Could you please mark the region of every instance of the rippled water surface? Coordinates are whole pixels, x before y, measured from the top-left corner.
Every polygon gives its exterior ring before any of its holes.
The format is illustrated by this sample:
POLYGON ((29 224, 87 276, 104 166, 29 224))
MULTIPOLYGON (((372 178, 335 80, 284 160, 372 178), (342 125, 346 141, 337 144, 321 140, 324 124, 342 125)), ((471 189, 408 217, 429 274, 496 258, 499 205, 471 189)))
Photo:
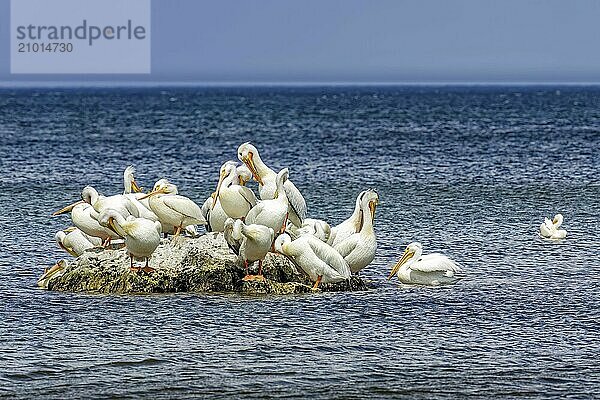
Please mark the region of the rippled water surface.
POLYGON ((0 397, 177 397, 192 396, 354 398, 403 396, 418 398, 490 397, 588 397, 600 394, 600 88, 345 88, 262 89, 0 90, 0 300, 0 397), (285 297, 187 294, 140 296, 106 296, 38 291, 34 285, 43 268, 64 256, 53 242, 53 233, 69 224, 67 218, 49 218, 51 212, 76 199, 83 186, 90 183, 105 193, 122 192, 122 171, 129 163, 137 166, 137 178, 147 189, 160 177, 172 178, 183 193, 200 203, 213 191, 221 162, 235 158, 238 144, 250 140, 257 145, 265 162, 276 168, 290 166, 290 177, 305 194, 311 215, 338 224, 350 214, 356 194, 364 188, 376 187, 381 199, 375 222, 379 248, 375 261, 361 273, 374 282, 374 290, 358 293, 328 293, 285 297), (419 240, 427 251, 442 251, 463 265, 468 276, 453 287, 437 288, 406 287, 386 280, 391 265, 409 242, 419 240), (544 242, 535 234, 542 218, 561 211, 569 237, 561 243, 544 242))

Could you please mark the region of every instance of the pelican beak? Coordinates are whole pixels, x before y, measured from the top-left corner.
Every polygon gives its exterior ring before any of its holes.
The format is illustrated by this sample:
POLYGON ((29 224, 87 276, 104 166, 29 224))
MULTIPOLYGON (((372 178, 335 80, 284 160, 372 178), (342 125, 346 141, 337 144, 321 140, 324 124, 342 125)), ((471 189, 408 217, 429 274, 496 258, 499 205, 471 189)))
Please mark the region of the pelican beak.
POLYGON ((388 279, 389 280, 395 275, 396 275, 399 270, 414 254, 415 253, 408 250, 410 249, 406 249, 401 258, 393 267, 389 276, 388 279))
POLYGON ((116 229, 115 223, 113 218, 109 218, 108 221, 108 225, 109 229, 110 229, 118 235, 121 236, 116 229))
POLYGON ((78 228, 72 226, 70 227, 69 227, 63 230, 65 233, 69 233, 74 231, 78 228))
POLYGON ((142 189, 140 188, 135 180, 132 180, 131 184, 131 188, 134 193, 141 193, 142 191, 142 189))
POLYGON ((372 221, 374 221, 375 214, 376 208, 378 203, 375 201, 370 201, 369 203, 369 207, 371 214, 372 221))
POLYGON ((49 269, 46 269, 43 275, 38 279, 37 284, 40 288, 45 288, 45 290, 48 286, 48 282, 54 277, 64 270, 64 264, 61 259, 61 261, 57 262, 54 266, 49 269))
POLYGON ((219 181, 215 193, 214 191, 213 201, 212 205, 211 210, 214 209, 214 208, 216 204, 216 199, 218 198, 220 191, 221 186, 226 174, 225 174, 224 170, 223 172, 221 172, 219 181))
POLYGON ((69 212, 71 212, 73 208, 79 204, 83 204, 85 202, 82 200, 80 200, 63 208, 53 213, 52 216, 55 216, 63 214, 69 212))
POLYGON ((240 187, 241 186, 246 186, 244 185, 248 182, 242 178, 244 177, 239 176, 238 179, 240 187))
POLYGON ((139 198, 138 199, 138 200, 142 200, 157 194, 164 193, 166 193, 166 188, 160 188, 155 190, 154 190, 143 196, 139 198))
POLYGON ((250 170, 255 180, 262 186, 263 186, 263 182, 261 177, 259 175, 255 165, 253 161, 253 153, 249 152, 247 157, 243 157, 243 161, 250 170))

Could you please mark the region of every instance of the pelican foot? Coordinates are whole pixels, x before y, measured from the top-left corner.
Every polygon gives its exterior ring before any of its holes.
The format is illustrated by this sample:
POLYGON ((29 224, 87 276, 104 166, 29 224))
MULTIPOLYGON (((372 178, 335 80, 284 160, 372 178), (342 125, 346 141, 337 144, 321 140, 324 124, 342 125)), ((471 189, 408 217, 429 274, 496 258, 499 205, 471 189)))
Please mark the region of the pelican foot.
POLYGON ((263 282, 265 279, 263 275, 247 275, 241 280, 246 281, 254 281, 263 282))
POLYGON ((130 267, 130 271, 132 272, 139 273, 142 268, 140 267, 130 267))
POLYGON ((150 274, 156 271, 155 270, 155 269, 151 267, 147 266, 146 266, 141 269, 141 270, 146 273, 150 274))

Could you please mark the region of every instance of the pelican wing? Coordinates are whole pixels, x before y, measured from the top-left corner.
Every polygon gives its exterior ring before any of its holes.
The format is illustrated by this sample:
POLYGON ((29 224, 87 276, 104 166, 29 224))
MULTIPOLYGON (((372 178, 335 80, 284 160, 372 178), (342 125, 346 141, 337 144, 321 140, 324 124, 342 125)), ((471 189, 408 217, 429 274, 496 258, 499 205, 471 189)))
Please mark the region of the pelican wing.
POLYGON ((300 220, 301 224, 306 217, 307 209, 305 200, 300 192, 294 184, 290 180, 285 180, 284 187, 285 193, 288 199, 289 205, 294 212, 300 220))
POLYGON ((187 217, 193 218, 197 220, 199 224, 205 224, 206 222, 202 215, 201 208, 194 202, 190 199, 186 197, 178 195, 166 195, 161 198, 166 206, 170 208, 176 212, 181 214, 187 217))
POLYGON ((328 245, 319 239, 311 235, 305 236, 307 242, 312 250, 318 258, 331 267, 347 279, 351 277, 351 272, 347 262, 345 261, 343 256, 332 247, 328 245))
POLYGON ((348 256, 357 248, 360 237, 358 234, 352 234, 344 240, 338 243, 333 247, 344 259, 348 256))
POLYGON ((251 208, 255 206, 257 203, 257 199, 254 193, 250 188, 243 186, 237 185, 238 189, 237 187, 239 193, 250 206, 251 208))
POLYGON ((245 223, 248 224, 254 224, 262 212, 264 212, 264 203, 260 202, 259 202, 249 211, 245 219, 245 223))
POLYGON ((428 273, 429 272, 441 272, 450 271, 454 273, 461 272, 461 268, 453 261, 446 256, 438 253, 433 253, 426 255, 422 256, 419 260, 413 263, 410 267, 410 269, 417 271, 428 273))

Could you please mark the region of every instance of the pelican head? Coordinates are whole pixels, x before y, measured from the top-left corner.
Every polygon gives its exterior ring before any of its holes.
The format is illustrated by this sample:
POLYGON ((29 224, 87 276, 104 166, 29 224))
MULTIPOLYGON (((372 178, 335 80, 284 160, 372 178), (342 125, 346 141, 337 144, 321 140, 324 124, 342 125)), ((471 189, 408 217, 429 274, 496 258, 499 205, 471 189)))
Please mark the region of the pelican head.
POLYGON ((397 274, 401 267, 409 261, 414 259, 418 259, 422 253, 422 245, 418 242, 413 242, 408 245, 399 261, 394 265, 388 278, 389 281, 393 276, 397 274))
POLYGON ((259 157, 258 150, 250 142, 246 142, 239 146, 238 151, 238 156, 239 160, 243 162, 247 166, 255 180, 261 185, 263 185, 263 181, 258 172, 254 159, 260 160, 260 155, 259 157))
POLYGON ((149 197, 159 194, 178 194, 178 190, 177 186, 169 182, 167 179, 164 178, 157 181, 154 186, 151 192, 139 198, 138 200, 142 200, 149 197))
POLYGON ((282 185, 287 181, 289 176, 289 172, 288 168, 284 168, 278 172, 276 177, 277 189, 276 189, 274 194, 274 198, 278 198, 279 194, 279 188, 284 186, 282 185))
MULTIPOLYGON (((122 230, 118 228, 116 224, 115 225, 115 220, 121 219, 122 217, 118 212, 112 209, 104 209, 100 214, 98 218, 98 223, 102 226, 107 227, 116 233, 117 235, 122 236, 122 230)), ((130 217, 134 219, 131 215, 130 217)))
POLYGON ((552 222, 555 228, 559 228, 563 222, 563 215, 559 213, 560 214, 556 214, 553 219, 552 222))
POLYGON ((238 177, 239 185, 244 187, 246 183, 252 179, 252 173, 249 169, 245 164, 241 164, 243 165, 237 166, 236 170, 238 177))
POLYGON ((125 194, 133 192, 134 193, 139 193, 143 191, 138 185, 135 180, 134 175, 136 171, 134 167, 130 165, 125 169, 124 174, 124 192, 125 194))
POLYGON ((89 204, 93 205, 97 200, 99 196, 98 192, 94 187, 90 186, 86 186, 82 191, 81 193, 81 197, 83 201, 89 204))
POLYGON ((43 275, 38 279, 37 283, 38 287, 43 289, 47 289, 48 285, 51 280, 60 276, 64 273, 68 265, 67 261, 64 259, 60 259, 54 266, 49 269, 45 270, 43 275))
POLYGON ((228 161, 223 164, 220 170, 220 176, 216 191, 215 191, 213 199, 212 208, 213 210, 216 205, 216 199, 219 195, 223 181, 225 180, 225 178, 232 174, 236 174, 236 163, 232 161, 228 161))
POLYGON ((275 251, 279 253, 283 253, 283 246, 286 244, 291 243, 291 237, 287 234, 280 234, 275 241, 274 246, 275 251))
POLYGON ((374 189, 370 189, 362 192, 359 196, 361 207, 361 209, 369 209, 371 215, 371 219, 374 220, 376 208, 379 202, 379 198, 377 193, 374 189))

